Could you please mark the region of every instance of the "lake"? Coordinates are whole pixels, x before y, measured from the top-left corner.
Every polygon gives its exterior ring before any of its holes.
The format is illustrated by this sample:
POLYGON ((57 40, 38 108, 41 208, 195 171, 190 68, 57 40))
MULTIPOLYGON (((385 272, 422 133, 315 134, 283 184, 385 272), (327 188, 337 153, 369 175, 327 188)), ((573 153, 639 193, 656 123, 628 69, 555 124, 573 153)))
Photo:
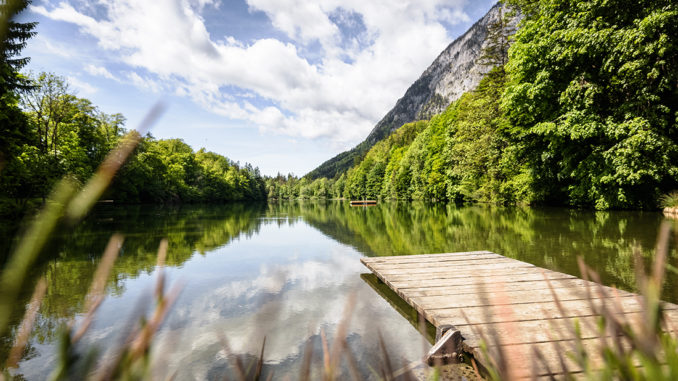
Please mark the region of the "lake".
MULTIPOLYGON (((30 380, 44 380, 55 365, 57 336, 61 325, 82 317, 83 301, 102 253, 112 232, 123 233, 125 240, 107 286, 107 297, 83 343, 98 347, 107 357, 129 325, 152 306, 156 275, 156 252, 162 237, 169 240, 166 274, 170 285, 179 285, 182 292, 159 333, 154 350, 161 374, 175 374, 178 379, 219 379, 230 367, 220 338, 225 338, 232 351, 253 359, 266 336, 265 368, 279 379, 289 375, 293 380, 301 366, 304 349, 311 344, 316 364, 322 361, 321 331, 332 342, 349 300, 353 300, 347 342, 365 376, 382 361, 378 336, 380 331, 393 359, 398 365, 421 358, 430 340, 419 333, 411 310, 378 285, 359 261, 361 256, 402 255, 480 250, 488 250, 547 268, 579 276, 576 257, 580 256, 599 273, 604 284, 635 291, 634 246, 639 248, 646 266, 652 263, 657 232, 664 218, 659 212, 619 211, 602 212, 551 208, 433 205, 421 203, 383 203, 369 207, 350 207, 347 202, 293 202, 169 207, 100 205, 75 229, 59 232, 32 273, 35 279, 44 274, 49 285, 26 353, 17 372, 30 380)), ((663 299, 678 303, 678 276, 669 273, 663 299)), ((0 358, 3 362, 13 337, 2 338, 0 358)), ((678 268, 678 254, 673 249, 669 263, 678 268)), ((0 249, 7 255, 9 238, 5 235, 0 249)), ((23 299, 27 301, 32 290, 27 288, 23 299)))

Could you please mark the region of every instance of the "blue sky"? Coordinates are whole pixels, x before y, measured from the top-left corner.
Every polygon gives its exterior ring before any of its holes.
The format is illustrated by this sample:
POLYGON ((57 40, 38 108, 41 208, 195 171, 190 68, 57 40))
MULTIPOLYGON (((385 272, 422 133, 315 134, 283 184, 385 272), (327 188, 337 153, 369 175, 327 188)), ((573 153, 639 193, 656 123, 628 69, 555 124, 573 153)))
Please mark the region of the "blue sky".
POLYGON ((162 99, 169 107, 152 132, 158 138, 181 138, 195 149, 203 147, 242 163, 247 162, 259 167, 264 174, 289 173, 303 175, 324 161, 360 142, 445 47, 466 30, 494 4, 494 0, 195 0, 54 0, 35 0, 22 19, 39 22, 36 35, 22 53, 32 59, 26 70, 35 72, 48 71, 64 77, 79 96, 91 99, 103 112, 125 114, 128 128, 134 128, 153 104, 162 99))

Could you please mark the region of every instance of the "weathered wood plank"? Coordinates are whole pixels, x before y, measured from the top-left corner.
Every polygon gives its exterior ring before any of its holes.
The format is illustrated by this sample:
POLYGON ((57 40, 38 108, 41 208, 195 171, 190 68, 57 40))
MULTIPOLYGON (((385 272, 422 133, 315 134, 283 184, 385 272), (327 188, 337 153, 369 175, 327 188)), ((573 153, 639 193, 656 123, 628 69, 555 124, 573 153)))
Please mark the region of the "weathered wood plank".
POLYGON ((419 263, 423 261, 438 262, 436 261, 445 260, 442 258, 456 258, 465 256, 484 255, 492 254, 501 256, 501 255, 487 251, 470 251, 466 252, 447 253, 431 254, 405 255, 400 255, 380 257, 362 257, 360 261, 364 263, 379 262, 414 262, 419 263))
MULTIPOLYGON (((514 304, 537 303, 555 301, 554 293, 559 301, 578 300, 584 300, 588 299, 586 288, 558 288, 556 289, 528 290, 485 292, 479 292, 475 294, 459 294, 453 299, 448 296, 441 295, 433 296, 426 296, 408 297, 411 301, 426 309, 433 310, 442 309, 452 307, 472 307, 485 305, 494 306, 514 304)), ((589 296, 593 298, 610 297, 617 294, 622 297, 627 296, 633 296, 633 294, 623 291, 615 290, 614 294, 610 289, 607 295, 600 295, 597 290, 592 288, 589 296)))
MULTIPOLYGON (((569 372, 582 371, 566 354, 569 347, 574 348, 574 332, 571 328, 576 320, 580 323, 584 347, 590 349, 594 362, 603 361, 596 350, 600 333, 596 325, 602 307, 615 312, 617 316, 627 318, 637 326, 644 307, 641 298, 636 294, 603 286, 565 274, 540 268, 533 265, 486 251, 388 257, 362 258, 362 263, 399 296, 435 326, 454 325, 465 338, 464 346, 476 356, 483 335, 492 337, 516 359, 518 372, 536 371, 535 376, 562 374, 561 359, 562 354, 569 372), (544 362, 534 362, 534 350, 540 352, 544 362)), ((664 307, 671 326, 678 326, 678 305, 666 303, 664 307)))
POLYGON ((446 278, 426 279, 418 279, 406 280, 408 279, 392 280, 376 275, 386 283, 391 284, 395 287, 403 289, 417 288, 439 286, 453 286, 486 283, 492 280, 497 283, 512 283, 542 280, 546 278, 551 280, 576 279, 576 277, 570 275, 558 273, 548 273, 542 274, 534 272, 515 272, 505 275, 497 275, 491 278, 466 275, 452 276, 446 278))
MULTIPOLYGON (((461 308, 452 308, 429 311, 424 316, 435 326, 442 324, 452 324, 475 323, 479 324, 493 322, 536 320, 552 318, 595 316, 603 303, 610 307, 618 302, 625 313, 643 311, 644 307, 637 297, 622 297, 617 300, 613 298, 605 299, 598 299, 591 302, 597 310, 592 309, 589 301, 579 300, 564 301, 560 303, 564 311, 560 311, 555 302, 546 302, 525 304, 511 310, 509 314, 484 306, 461 308)), ((673 310, 678 309, 678 305, 666 304, 664 308, 673 310)))
POLYGON ((434 314, 436 310, 443 310, 451 308, 464 308, 486 306, 494 306, 513 305, 517 308, 524 304, 555 302, 554 292, 560 302, 566 301, 585 300, 605 298, 624 297, 635 297, 635 295, 624 291, 612 290, 606 294, 602 294, 592 291, 590 295, 583 289, 559 288, 554 290, 549 289, 525 291, 525 290, 506 292, 481 292, 474 294, 457 294, 453 300, 448 296, 410 296, 407 292, 403 291, 403 299, 411 305, 419 309, 426 310, 434 314))
MULTIPOLYGON (((510 266, 505 265, 499 267, 475 269, 471 272, 453 272, 449 271, 441 272, 434 272, 430 274, 422 273, 409 274, 405 272, 397 274, 388 274, 382 276, 393 282, 408 281, 442 279, 456 279, 461 278, 467 280, 459 283, 465 283, 491 280, 501 276, 497 282, 517 280, 522 280, 527 275, 539 277, 538 268, 521 265, 510 266)), ((560 278, 560 274, 555 273, 556 277, 560 278)))
POLYGON ((506 283, 495 283, 461 284, 449 286, 434 286, 414 288, 409 288, 407 292, 411 297, 424 296, 475 294, 482 292, 512 291, 529 290, 542 290, 552 288, 560 288, 585 287, 588 282, 580 279, 568 278, 562 279, 554 279, 550 280, 550 287, 547 281, 542 279, 538 280, 506 283))
MULTIPOLYGON (((500 263, 515 263, 516 261, 512 259, 503 257, 493 257, 489 258, 481 257, 483 258, 444 261, 436 262, 435 268, 454 268, 458 266, 483 266, 487 264, 500 263)), ((399 270, 411 270, 420 269, 431 270, 433 265, 429 262, 423 263, 370 263, 371 267, 380 271, 399 270)))
POLYGON ((411 276, 415 277, 420 274, 430 275, 433 274, 439 275, 464 273, 467 277, 469 272, 495 270, 505 270, 519 268, 534 268, 533 265, 517 262, 509 260, 503 261, 494 261, 490 263, 464 263, 456 265, 441 265, 434 268, 382 268, 375 266, 375 269, 385 276, 411 276))
POLYGON ((466 261, 500 259, 504 259, 508 258, 494 253, 490 254, 475 254, 459 256, 441 254, 439 259, 431 258, 418 261, 412 258, 418 256, 405 256, 401 259, 391 261, 377 260, 370 260, 371 258, 363 258, 362 260, 364 264, 369 264, 373 266, 422 266, 424 267, 433 265, 431 263, 440 264, 452 264, 466 261))
MULTIPOLYGON (((500 340, 502 345, 527 344, 541 342, 572 340, 576 338, 574 330, 576 320, 580 327, 581 338, 586 339, 600 337, 600 332, 598 328, 600 316, 585 316, 574 318, 544 319, 523 321, 480 324, 466 324, 454 326, 459 330, 465 332, 465 343, 470 347, 476 348, 480 346, 480 341, 483 337, 489 340, 496 338, 500 340)), ((641 311, 618 315, 618 316, 635 328, 641 327, 643 314, 641 311)), ((678 310, 670 310, 666 312, 666 317, 674 321, 678 319, 678 310)))

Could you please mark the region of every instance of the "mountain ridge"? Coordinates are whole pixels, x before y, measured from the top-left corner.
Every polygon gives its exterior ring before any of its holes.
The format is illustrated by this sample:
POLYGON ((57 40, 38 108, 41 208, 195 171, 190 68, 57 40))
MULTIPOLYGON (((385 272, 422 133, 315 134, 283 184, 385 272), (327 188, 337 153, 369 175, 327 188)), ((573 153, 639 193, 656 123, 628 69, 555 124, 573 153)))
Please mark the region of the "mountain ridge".
POLYGON ((365 140, 352 149, 341 153, 323 163, 305 176, 313 179, 322 177, 333 178, 347 170, 362 158, 369 149, 405 123, 429 118, 443 111, 464 93, 476 87, 488 69, 477 62, 485 45, 489 25, 500 16, 503 5, 497 3, 482 17, 478 20, 464 33, 448 45, 414 83, 408 88, 403 96, 397 100, 394 106, 374 127, 365 140))

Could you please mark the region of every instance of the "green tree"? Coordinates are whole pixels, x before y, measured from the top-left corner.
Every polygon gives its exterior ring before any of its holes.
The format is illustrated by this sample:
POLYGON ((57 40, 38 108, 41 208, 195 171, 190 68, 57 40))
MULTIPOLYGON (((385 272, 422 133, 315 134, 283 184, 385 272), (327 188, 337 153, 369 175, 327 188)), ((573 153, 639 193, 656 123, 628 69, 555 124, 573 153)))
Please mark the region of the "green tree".
POLYGON ((28 40, 35 35, 34 29, 37 23, 33 22, 20 23, 16 21, 16 16, 26 9, 31 1, 22 0, 17 1, 3 1, 0 5, 0 29, 4 32, 0 40, 0 97, 30 88, 30 82, 18 72, 29 62, 30 58, 26 57, 18 57, 26 45, 28 40))
POLYGON ((528 159, 535 177, 534 190, 540 199, 595 207, 600 209, 641 207, 654 209, 658 195, 678 186, 678 73, 678 6, 673 0, 612 1, 546 1, 512 0, 525 16, 510 52, 510 59, 507 68, 512 79, 502 100, 513 128, 511 133, 520 143, 521 155, 528 159))
POLYGON ((344 197, 345 186, 346 184, 345 175, 343 172, 339 177, 334 184, 333 188, 333 197, 336 198, 340 198, 344 197))
POLYGON ((503 5, 499 7, 498 13, 494 19, 490 21, 487 27, 487 35, 485 41, 485 45, 477 62, 484 66, 488 69, 487 75, 491 72, 493 68, 498 68, 493 75, 505 76, 505 66, 508 61, 508 54, 511 36, 515 34, 516 30, 514 21, 517 13, 503 5))
MULTIPOLYGON (((0 50, 0 173, 5 167, 11 174, 13 166, 16 170, 21 164, 12 162, 19 155, 22 145, 30 143, 33 137, 28 126, 28 122, 18 106, 18 97, 21 92, 29 88, 29 83, 19 72, 29 61, 29 57, 18 57, 28 41, 33 35, 36 23, 22 23, 16 22, 16 16, 28 6, 29 1, 2 1, 0 5, 0 50)), ((0 189, 5 189, 9 182, 1 180, 0 189)), ((10 176, 16 176, 19 174, 15 173, 10 176)))
POLYGON ((43 72, 34 79, 32 88, 22 96, 22 105, 28 112, 38 138, 38 146, 43 154, 51 153, 58 160, 58 147, 61 136, 61 129, 65 123, 68 123, 73 116, 74 110, 73 104, 78 100, 70 91, 68 84, 64 78, 51 73, 43 72))

